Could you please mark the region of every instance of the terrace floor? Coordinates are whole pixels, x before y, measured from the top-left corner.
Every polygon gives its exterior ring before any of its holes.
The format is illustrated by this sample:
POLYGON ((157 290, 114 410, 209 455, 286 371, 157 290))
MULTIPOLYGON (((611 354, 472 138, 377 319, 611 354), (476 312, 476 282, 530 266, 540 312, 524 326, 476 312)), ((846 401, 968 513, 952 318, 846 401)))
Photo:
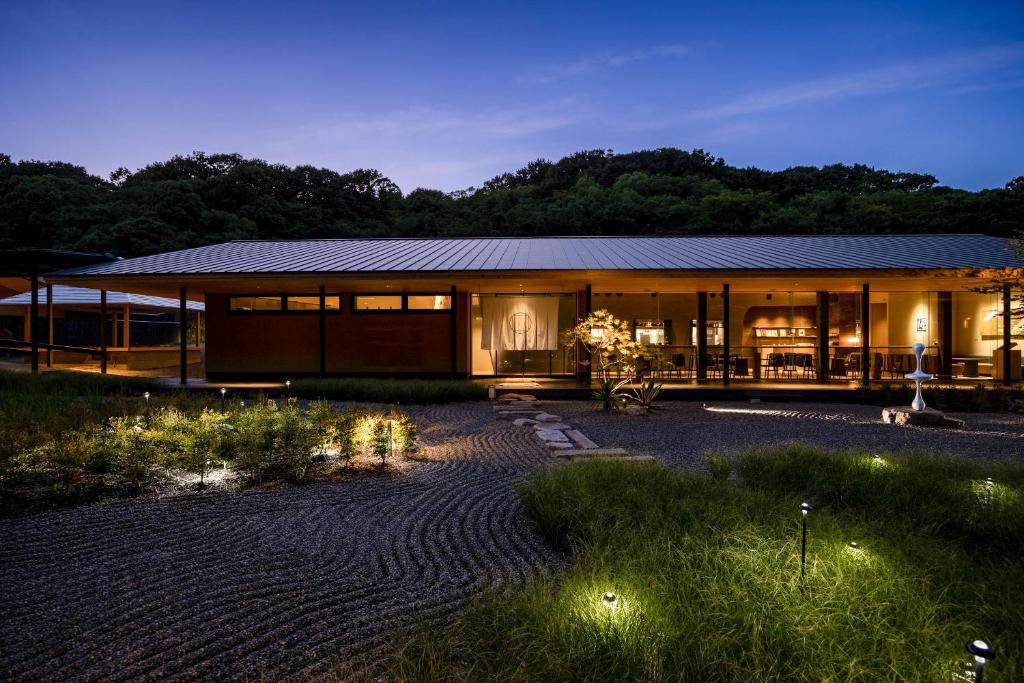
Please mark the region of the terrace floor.
MULTIPOLYGON (((376 662, 399 634, 419 624, 442 624, 484 587, 514 582, 561 561, 530 529, 514 491, 516 482, 555 461, 529 429, 494 419, 490 402, 411 409, 421 424, 421 454, 392 474, 372 474, 344 481, 240 492, 219 491, 118 501, 0 521, 0 679, 11 681, 66 680, 232 680, 325 672, 338 662, 376 662)), ((1016 415, 966 415, 968 430, 956 432, 882 426, 875 406, 792 403, 672 403, 646 417, 600 415, 591 402, 548 402, 544 406, 600 444, 650 454, 674 466, 699 468, 706 452, 792 441, 875 451, 928 450, 975 458, 1018 458, 1024 444, 1024 417, 1016 415)))

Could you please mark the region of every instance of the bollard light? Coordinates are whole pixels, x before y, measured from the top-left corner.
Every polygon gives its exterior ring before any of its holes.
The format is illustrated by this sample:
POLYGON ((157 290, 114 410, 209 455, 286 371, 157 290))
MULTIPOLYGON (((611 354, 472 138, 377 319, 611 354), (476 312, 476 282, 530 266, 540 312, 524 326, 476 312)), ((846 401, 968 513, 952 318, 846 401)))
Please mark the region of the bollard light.
POLYGON ((286 393, 290 393, 291 381, 289 380, 285 380, 286 393))
POLYGON ((850 542, 849 547, 853 549, 858 549, 858 547, 859 547, 857 542, 853 541, 854 542, 850 542))
POLYGON ((145 400, 145 416, 147 430, 150 426, 150 406, 149 402, 150 396, 150 392, 146 391, 143 395, 145 400))
POLYGON ((227 389, 223 387, 220 389, 221 399, 221 409, 223 413, 226 409, 226 397, 227 389))
POLYGON ((488 399, 492 400, 496 399, 496 385, 488 385, 487 389, 488 393, 488 399))
POLYGON ((602 597, 602 603, 607 610, 612 610, 615 608, 617 601, 617 595, 613 592, 605 592, 602 597))
POLYGON ((988 661, 995 659, 996 655, 994 649, 983 640, 977 639, 966 643, 965 648, 967 652, 974 656, 975 662, 975 679, 976 683, 982 683, 984 668, 988 661))
POLYGON ((985 481, 986 483, 986 509, 990 508, 991 504, 994 482, 992 477, 987 477, 985 481))
POLYGON ((242 400, 240 402, 240 406, 243 410, 245 407, 245 402, 246 401, 242 400))
POLYGON ((807 542, 807 516, 812 507, 809 503, 802 502, 799 507, 802 517, 802 534, 801 557, 801 581, 802 583, 805 575, 806 544, 807 542))

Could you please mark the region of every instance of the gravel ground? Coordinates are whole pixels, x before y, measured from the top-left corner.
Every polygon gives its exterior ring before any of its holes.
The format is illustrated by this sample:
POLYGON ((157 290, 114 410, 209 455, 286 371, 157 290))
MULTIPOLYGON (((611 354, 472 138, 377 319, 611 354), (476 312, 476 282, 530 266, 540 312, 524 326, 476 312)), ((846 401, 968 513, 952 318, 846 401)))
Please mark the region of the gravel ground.
MULTIPOLYGON (((559 560, 530 530, 517 500, 513 484, 554 460, 530 429, 495 420, 489 402, 411 410, 420 421, 423 462, 407 463, 400 474, 368 476, 273 491, 215 492, 112 502, 0 522, 0 680, 219 680, 321 673, 339 660, 372 661, 384 652, 397 633, 423 623, 442 623, 485 586, 520 580, 559 560)), ((962 433, 880 425, 878 407, 812 404, 672 403, 646 417, 603 416, 588 402, 551 402, 543 405, 601 445, 648 453, 675 465, 700 468, 704 453, 756 444, 802 441, 838 448, 857 446, 884 451, 926 449, 975 457, 1014 457, 1024 452, 1024 417, 963 414, 970 428, 962 433)))
POLYGON ((700 402, 665 402, 662 409, 645 416, 606 415, 595 412, 594 403, 580 402, 545 403, 547 411, 560 415, 602 447, 621 447, 636 453, 652 455, 670 464, 693 468, 703 468, 704 456, 710 452, 735 450, 748 446, 798 442, 811 443, 834 449, 862 448, 882 452, 922 450, 974 458, 1011 458, 1024 456, 1024 416, 1009 414, 946 413, 968 421, 965 430, 946 430, 887 425, 880 422, 881 407, 843 404, 708 402, 704 408, 700 402))

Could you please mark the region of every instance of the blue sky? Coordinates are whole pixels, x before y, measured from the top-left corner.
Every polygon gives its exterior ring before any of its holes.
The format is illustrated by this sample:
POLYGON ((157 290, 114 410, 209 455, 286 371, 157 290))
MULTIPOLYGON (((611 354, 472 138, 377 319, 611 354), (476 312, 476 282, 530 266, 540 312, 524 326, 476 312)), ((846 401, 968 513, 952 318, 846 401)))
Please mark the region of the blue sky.
POLYGON ((554 159, 580 149, 609 148, 619 152, 664 146, 704 149, 736 165, 778 169, 793 165, 845 162, 932 173, 944 184, 967 188, 999 187, 1024 170, 1024 1, 1002 2, 685 3, 320 2, 71 2, 52 0, 0 0, 0 150, 16 158, 65 159, 103 176, 122 164, 132 169, 191 150, 228 151, 289 164, 307 163, 343 171, 365 166, 380 169, 408 192, 419 186, 450 190, 471 186, 539 157, 554 159))

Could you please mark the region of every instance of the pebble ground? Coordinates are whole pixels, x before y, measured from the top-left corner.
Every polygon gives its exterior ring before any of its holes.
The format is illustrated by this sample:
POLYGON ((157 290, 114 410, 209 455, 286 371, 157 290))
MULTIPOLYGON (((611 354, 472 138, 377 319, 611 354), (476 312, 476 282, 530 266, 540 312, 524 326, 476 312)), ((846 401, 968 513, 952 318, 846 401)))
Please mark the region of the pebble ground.
MULTIPOLYGON (((422 462, 409 463, 399 474, 379 474, 270 491, 214 492, 109 502, 0 522, 0 681, 80 680, 84 681, 237 680, 320 674, 339 661, 365 662, 381 656, 397 634, 421 624, 442 624, 485 586, 520 580, 559 560, 530 529, 516 498, 514 483, 556 460, 528 428, 495 419, 489 402, 413 409, 421 425, 422 462)), ((674 465, 700 468, 705 453, 756 444, 804 441, 835 448, 860 447, 887 451, 926 449, 972 457, 1019 457, 1024 451, 1024 417, 965 415, 970 430, 960 433, 881 425, 875 406, 718 403, 672 403, 646 417, 600 416, 587 401, 543 404, 602 446, 648 453, 674 465)))

